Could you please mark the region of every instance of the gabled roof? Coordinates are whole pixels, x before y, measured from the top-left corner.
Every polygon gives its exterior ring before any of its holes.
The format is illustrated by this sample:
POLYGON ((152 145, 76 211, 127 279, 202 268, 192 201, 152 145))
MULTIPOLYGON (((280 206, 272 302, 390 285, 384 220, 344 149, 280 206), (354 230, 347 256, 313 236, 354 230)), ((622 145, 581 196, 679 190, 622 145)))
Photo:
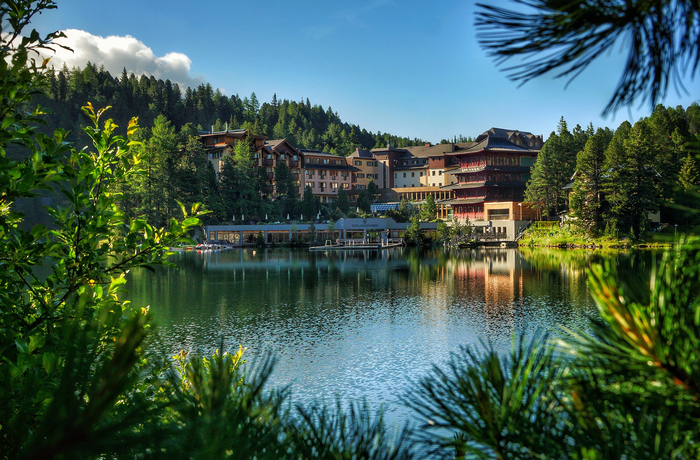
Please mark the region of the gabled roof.
POLYGON ((358 158, 373 159, 375 158, 372 152, 368 150, 361 149, 357 149, 346 158, 358 158))
POLYGON ((298 149, 298 151, 306 156, 310 155, 315 156, 323 157, 327 158, 344 159, 345 157, 317 150, 305 149, 298 149))
POLYGON ((293 151, 299 150, 295 147, 285 139, 276 139, 274 140, 265 140, 264 144, 272 150, 276 150, 280 145, 285 144, 287 145, 289 149, 293 151))
POLYGON ((381 148, 373 149, 372 148, 371 153, 375 155, 386 155, 390 152, 396 152, 403 153, 407 152, 407 150, 403 148, 395 148, 391 147, 389 148, 381 148))
POLYGON ((484 150, 497 151, 507 151, 520 153, 529 152, 534 153, 538 151, 519 146, 502 137, 492 136, 487 136, 467 148, 446 154, 447 155, 455 155, 479 152, 484 150))
POLYGON ((475 142, 480 142, 487 137, 496 137, 506 139, 514 143, 518 140, 520 140, 529 145, 534 140, 536 144, 539 144, 538 149, 543 143, 543 139, 542 135, 535 135, 529 132, 497 128, 492 128, 477 137, 475 142))
POLYGON ((436 144, 438 145, 426 144, 421 146, 409 147, 405 149, 413 156, 421 158, 436 157, 444 156, 446 154, 467 147, 474 143, 447 143, 445 144, 436 144))

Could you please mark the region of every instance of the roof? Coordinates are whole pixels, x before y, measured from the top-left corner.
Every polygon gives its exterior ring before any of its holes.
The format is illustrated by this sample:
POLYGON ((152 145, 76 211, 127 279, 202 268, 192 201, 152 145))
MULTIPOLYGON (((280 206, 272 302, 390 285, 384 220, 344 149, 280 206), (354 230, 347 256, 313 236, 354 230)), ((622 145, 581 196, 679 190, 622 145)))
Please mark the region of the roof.
POLYGON ((362 149, 357 149, 346 158, 361 158, 374 159, 374 156, 371 151, 362 149))
POLYGON ((443 156, 447 153, 449 153, 467 148, 475 144, 475 142, 468 143, 449 143, 433 145, 431 144, 427 144, 420 146, 410 147, 406 148, 412 156, 422 158, 443 156))
POLYGON ((329 153, 323 152, 318 150, 304 149, 298 149, 299 152, 306 156, 316 156, 328 158, 340 158, 344 159, 345 157, 329 153))
POLYGON ((480 141, 465 149, 445 154, 448 155, 455 155, 474 153, 480 152, 485 150, 520 153, 537 153, 537 150, 532 150, 528 148, 519 146, 502 137, 488 136, 480 141))
POLYGON ((215 131, 217 132, 211 131, 197 131, 200 136, 212 135, 231 134, 246 133, 246 129, 235 129, 237 130, 215 131))
POLYGON ((485 198, 472 198, 470 199, 457 199, 442 201, 441 204, 446 205, 465 205, 476 204, 485 202, 485 198))
POLYGON ((215 131, 217 132, 209 131, 198 131, 198 135, 203 138, 203 137, 227 135, 230 135, 234 137, 239 137, 248 135, 250 138, 259 139, 266 139, 267 137, 263 135, 248 134, 247 130, 243 129, 239 129, 235 130, 215 131))
POLYGON ((372 148, 371 153, 375 155, 385 155, 389 153, 390 152, 398 152, 403 153, 407 152, 407 150, 403 148, 396 148, 390 147, 392 148, 383 148, 373 149, 372 148))
POLYGON ((400 205, 399 203, 377 203, 375 204, 371 204, 371 212, 378 212, 390 210, 398 210, 398 209, 400 205))
POLYGON ((476 141, 479 142, 488 137, 494 137, 506 139, 512 142, 516 139, 519 138, 523 140, 527 143, 531 143, 534 139, 540 146, 544 143, 542 135, 535 135, 529 132, 524 131, 496 128, 492 128, 477 137, 476 141))

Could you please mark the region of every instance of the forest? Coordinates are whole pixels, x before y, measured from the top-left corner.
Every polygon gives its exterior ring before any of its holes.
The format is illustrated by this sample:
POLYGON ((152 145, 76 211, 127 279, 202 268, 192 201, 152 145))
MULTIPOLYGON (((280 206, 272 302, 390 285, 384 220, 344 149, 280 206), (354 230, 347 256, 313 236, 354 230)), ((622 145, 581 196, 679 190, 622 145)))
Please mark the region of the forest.
POLYGON ((590 124, 585 130, 578 125, 570 131, 565 120, 561 119, 555 132, 551 133, 539 154, 529 180, 525 199, 543 210, 543 215, 555 216, 568 208, 571 222, 593 235, 641 237, 650 227, 648 213, 661 212, 660 221, 683 226, 697 225, 697 215, 690 211, 699 209, 696 193, 700 184, 700 105, 694 103, 686 108, 657 105, 651 115, 632 124, 626 120, 615 130, 606 127, 596 129, 590 124))
POLYGON ((372 133, 355 125, 343 122, 330 106, 326 109, 319 105, 312 105, 308 98, 298 101, 278 100, 276 93, 270 102, 260 102, 255 93, 242 98, 237 94, 228 97, 208 83, 183 90, 177 84, 150 76, 130 74, 124 69, 119 77, 113 76, 103 68, 89 62, 82 68, 52 68, 48 75, 48 85, 44 97, 37 101, 53 112, 48 118, 49 126, 60 126, 71 131, 76 140, 88 121, 79 108, 88 100, 96 107, 112 106, 111 116, 119 127, 124 125, 132 117, 138 117, 141 128, 152 128, 157 117, 162 116, 179 132, 183 127, 191 125, 194 130, 221 131, 225 129, 246 129, 255 134, 264 135, 271 139, 285 139, 298 148, 314 149, 343 156, 350 154, 358 147, 365 149, 385 147, 389 141, 394 147, 404 147, 424 144, 422 140, 403 138, 380 132, 372 133))

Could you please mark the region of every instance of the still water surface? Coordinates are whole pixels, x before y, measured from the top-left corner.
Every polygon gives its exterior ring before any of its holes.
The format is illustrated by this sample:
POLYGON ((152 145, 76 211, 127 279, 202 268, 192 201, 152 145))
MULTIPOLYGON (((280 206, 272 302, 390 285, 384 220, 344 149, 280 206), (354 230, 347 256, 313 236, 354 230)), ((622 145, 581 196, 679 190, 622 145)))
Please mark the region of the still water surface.
POLYGON ((213 253, 179 252, 172 258, 178 269, 161 267, 153 273, 144 270, 131 273, 129 297, 136 307, 150 305, 168 352, 175 353, 181 349, 210 353, 223 342, 228 351, 244 345, 248 359, 270 351, 279 358, 272 380, 273 385, 291 385, 293 401, 307 404, 312 401, 333 402, 338 394, 343 400, 367 398, 373 408, 383 404, 387 418, 393 422, 407 420, 411 413, 399 402, 414 381, 427 374, 433 364, 445 363, 451 353, 466 345, 478 346, 481 341, 491 341, 499 350, 508 351, 514 334, 530 335, 543 329, 565 338, 561 325, 570 328, 585 327, 587 316, 597 314, 586 285, 586 266, 607 259, 644 272, 648 261, 623 254, 608 255, 584 251, 497 249, 447 251, 440 249, 419 250, 403 249, 325 253, 283 249, 241 249, 213 253))

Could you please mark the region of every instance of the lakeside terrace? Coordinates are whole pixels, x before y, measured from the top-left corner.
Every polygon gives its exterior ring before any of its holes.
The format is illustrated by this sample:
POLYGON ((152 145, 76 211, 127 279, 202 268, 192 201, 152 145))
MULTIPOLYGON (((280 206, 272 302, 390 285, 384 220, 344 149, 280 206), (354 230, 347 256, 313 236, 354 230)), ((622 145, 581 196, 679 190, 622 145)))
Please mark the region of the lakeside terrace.
MULTIPOLYGON (((398 223, 390 218, 344 218, 339 220, 332 225, 333 229, 331 234, 328 223, 272 223, 243 225, 229 224, 205 226, 205 234, 208 241, 225 241, 231 244, 244 246, 255 244, 257 235, 262 232, 266 244, 273 244, 290 242, 296 239, 307 238, 313 224, 316 234, 316 241, 334 240, 338 239, 345 240, 351 239, 380 242, 384 231, 388 238, 400 238, 404 236, 410 223, 398 223)), ((428 223, 422 222, 421 227, 424 232, 437 233, 437 223, 428 223)))
MULTIPOLYGON (((221 241, 237 246, 255 245, 258 234, 262 234, 266 244, 280 244, 300 240, 313 241, 309 234, 312 230, 312 225, 315 229, 315 241, 320 242, 342 240, 354 240, 368 242, 381 242, 384 237, 391 239, 403 238, 408 228, 411 223, 399 223, 390 218, 345 218, 339 220, 332 225, 332 234, 327 223, 300 223, 294 222, 286 223, 244 224, 222 224, 205 226, 205 234, 208 241, 221 241)), ((506 220, 469 222, 471 226, 479 233, 493 233, 502 235, 502 241, 514 241, 517 234, 521 229, 528 225, 528 221, 506 220)), ((433 222, 421 222, 421 229, 428 234, 436 235, 438 223, 433 222)))

